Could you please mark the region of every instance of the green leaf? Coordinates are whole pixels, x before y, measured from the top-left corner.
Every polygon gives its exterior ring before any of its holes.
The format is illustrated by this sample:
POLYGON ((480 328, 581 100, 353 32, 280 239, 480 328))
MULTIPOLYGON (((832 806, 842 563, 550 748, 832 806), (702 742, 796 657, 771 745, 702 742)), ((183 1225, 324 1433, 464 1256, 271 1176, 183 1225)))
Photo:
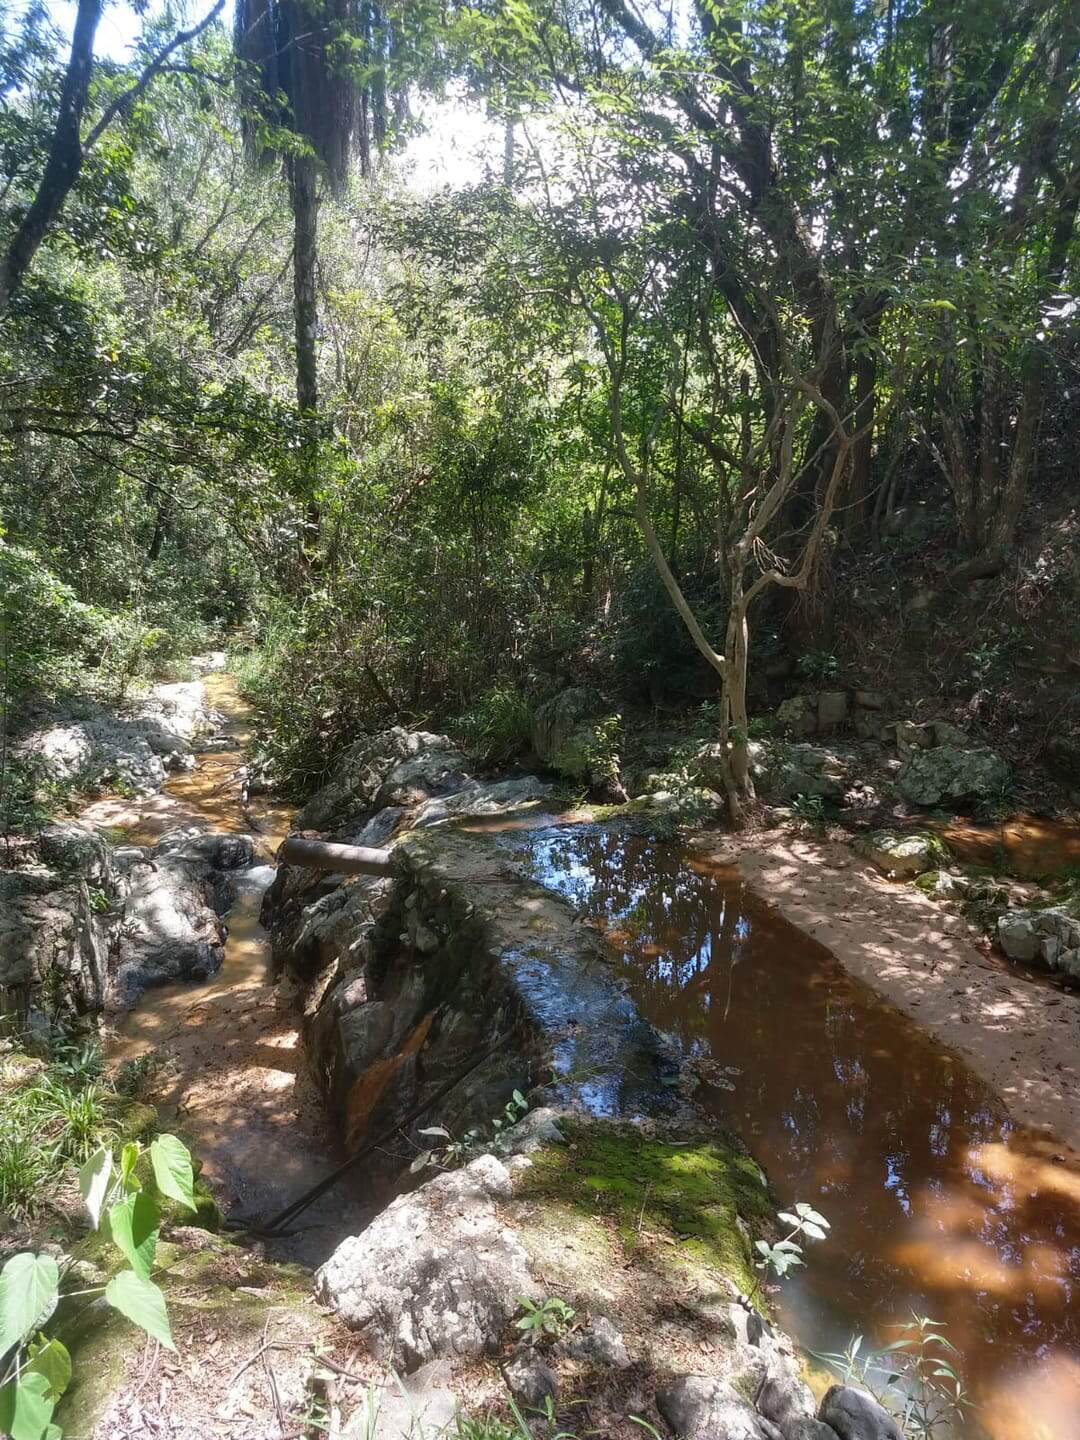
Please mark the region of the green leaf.
POLYGON ((48 1397, 49 1383, 45 1375, 24 1373, 19 1378, 0 1389, 0 1433, 14 1440, 42 1440, 49 1427, 54 1407, 52 1400, 48 1397))
POLYGON ((71 1381, 72 1369, 70 1354, 64 1345, 56 1338, 35 1342, 29 1347, 30 1361, 26 1368, 28 1372, 43 1375, 49 1383, 49 1398, 54 1402, 58 1401, 71 1381))
POLYGON ((102 1147, 93 1154, 79 1170, 79 1188, 90 1215, 95 1230, 99 1227, 101 1215, 108 1191, 112 1170, 112 1155, 109 1149, 102 1147))
POLYGON ((118 1273, 109 1283, 105 1292, 106 1301, 132 1322, 169 1349, 175 1351, 168 1320, 164 1297, 159 1287, 129 1269, 118 1273))
POLYGON ((134 1174, 135 1167, 139 1158, 140 1148, 136 1142, 130 1142, 124 1145, 121 1154, 121 1173, 124 1186, 126 1190, 137 1190, 141 1188, 140 1184, 134 1174))
POLYGON ((55 1308, 59 1286, 59 1274, 56 1262, 51 1256, 22 1252, 9 1259, 0 1272, 0 1356, 47 1319, 55 1308))
POLYGON ((814 1239, 823 1240, 827 1237, 825 1230, 815 1223, 808 1221, 804 1221, 802 1228, 804 1233, 814 1239))
POLYGON ((198 1210, 194 1198, 194 1177, 190 1153, 180 1140, 171 1135, 160 1135, 153 1141, 150 1148, 151 1160, 156 1183, 161 1193, 177 1201, 192 1211, 198 1210))
POLYGON ((114 1204, 109 1211, 109 1223, 113 1240, 137 1274, 147 1279, 151 1271, 158 1237, 159 1218, 157 1205, 149 1195, 141 1191, 114 1204))

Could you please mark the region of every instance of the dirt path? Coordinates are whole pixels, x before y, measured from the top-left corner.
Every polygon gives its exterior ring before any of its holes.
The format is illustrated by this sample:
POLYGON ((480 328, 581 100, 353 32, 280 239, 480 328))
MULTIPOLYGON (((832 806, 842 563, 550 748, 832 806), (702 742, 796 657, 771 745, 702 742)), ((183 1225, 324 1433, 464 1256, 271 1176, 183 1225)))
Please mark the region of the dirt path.
POLYGON ((966 1061, 1000 1096, 1017 1122, 1047 1134, 1048 1157, 1063 1145, 1080 1152, 1080 994, 1057 989, 1050 981, 1027 975, 981 951, 979 937, 965 919, 902 883, 890 882, 844 845, 767 831, 747 844, 727 835, 699 836, 695 849, 714 864, 733 866, 761 900, 829 949, 843 965, 966 1061))

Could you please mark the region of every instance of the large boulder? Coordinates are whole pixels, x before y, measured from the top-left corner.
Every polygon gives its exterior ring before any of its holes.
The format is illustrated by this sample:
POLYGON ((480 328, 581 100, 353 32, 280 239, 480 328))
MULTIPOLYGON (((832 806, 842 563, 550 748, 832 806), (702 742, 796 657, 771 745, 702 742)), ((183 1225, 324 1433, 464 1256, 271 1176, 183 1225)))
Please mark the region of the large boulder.
POLYGON ((879 831, 858 842, 857 848, 883 873, 893 878, 910 879, 934 869, 938 864, 942 849, 941 843, 932 836, 879 831))
POLYGON ((829 1389, 822 1402, 818 1418, 831 1427, 842 1440, 904 1440, 897 1421, 867 1392, 849 1386, 835 1385, 829 1389))
POLYGON ((495 1352, 518 1308, 518 1296, 538 1297, 538 1289, 529 1272, 527 1254, 517 1237, 500 1222, 495 1203, 511 1197, 511 1177, 496 1158, 485 1154, 459 1171, 439 1175, 412 1193, 397 1197, 361 1235, 345 1239, 315 1274, 316 1297, 336 1310, 348 1325, 362 1332, 373 1351, 383 1360, 409 1373, 433 1359, 495 1352))
POLYGON ((784 743, 751 741, 748 747, 752 777, 762 793, 775 800, 788 801, 798 795, 817 796, 832 800, 841 800, 850 784, 850 761, 846 754, 834 748, 805 743, 784 743))
POLYGON ((1010 770, 1006 762, 992 750, 982 747, 965 749, 952 745, 936 745, 931 748, 911 750, 897 777, 897 788, 905 800, 914 805, 932 807, 946 802, 959 805, 989 800, 1001 794, 1010 782, 1010 770))
MULTIPOLYGON (((184 840, 172 834, 150 852, 147 862, 134 864, 128 873, 118 945, 119 959, 110 989, 110 1001, 120 1008, 130 1008, 147 988, 177 981, 202 981, 215 974, 223 962, 226 928, 220 917, 231 896, 227 879, 212 863, 217 853, 212 842, 246 837, 196 836, 184 840)), ((237 858, 227 845, 223 857, 237 858)))
POLYGON ((77 875, 88 884, 100 888, 108 887, 112 880, 112 866, 109 847, 102 837, 95 832, 73 821, 58 821, 45 826, 39 833, 36 848, 43 863, 53 869, 77 875))
POLYGON ((783 1433, 762 1416, 726 1380, 685 1373, 677 1377, 657 1393, 656 1404, 663 1418, 681 1440, 777 1440, 783 1433))
POLYGON ((816 733, 819 725, 817 696, 806 694, 798 694, 782 702, 775 712, 776 722, 784 732, 799 738, 816 733))
POLYGON ((64 884, 53 872, 24 870, 0 873, 0 1012, 9 1011, 25 1016, 34 1011, 48 1015, 94 1013, 103 1007, 108 950, 106 928, 95 913, 86 883, 79 878, 64 884))
POLYGON ((496 817, 542 799, 550 792, 551 786, 532 776, 487 783, 469 780, 462 790, 447 796, 438 796, 425 801, 419 806, 412 820, 413 828, 425 828, 452 820, 474 817, 496 817))
POLYGON ((377 808, 416 804, 432 796, 452 794, 466 783, 466 759, 447 736, 396 727, 360 738, 336 763, 332 778, 305 805, 296 817, 297 829, 328 830, 377 808))
POLYGON ((533 719, 532 742, 537 757, 554 772, 570 780, 618 790, 618 760, 613 741, 619 722, 619 716, 606 710, 600 697, 589 687, 573 687, 561 692, 539 706, 533 719))
POLYGON ((56 713, 20 740, 19 755, 52 781, 94 789, 121 784, 140 794, 160 789, 170 771, 185 764, 193 741, 214 729, 219 717, 206 706, 201 681, 157 685, 145 696, 131 699, 119 713, 84 702, 77 715, 56 713))

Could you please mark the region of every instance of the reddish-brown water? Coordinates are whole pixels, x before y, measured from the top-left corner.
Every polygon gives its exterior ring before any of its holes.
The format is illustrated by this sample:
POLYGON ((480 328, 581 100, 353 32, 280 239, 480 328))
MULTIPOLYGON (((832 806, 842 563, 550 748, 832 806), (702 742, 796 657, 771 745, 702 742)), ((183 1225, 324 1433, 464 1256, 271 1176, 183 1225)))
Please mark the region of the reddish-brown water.
POLYGON ((1080 1172, 1048 1140, 1019 1131, 973 1073, 840 967, 829 953, 754 901, 730 872, 697 867, 671 845, 581 827, 506 839, 530 853, 538 876, 570 898, 612 941, 638 1006, 660 1028, 677 1036, 688 1051, 734 1068, 732 1092, 704 1086, 698 1098, 747 1140, 782 1203, 809 1201, 833 1223, 829 1239, 812 1247, 806 1268, 784 1282, 779 1302, 786 1323, 810 1350, 838 1350, 858 1332, 879 1343, 895 1337, 889 1326, 917 1311, 944 1323, 963 1356, 965 1378, 977 1403, 962 1433, 994 1440, 1080 1440, 1080 1172))

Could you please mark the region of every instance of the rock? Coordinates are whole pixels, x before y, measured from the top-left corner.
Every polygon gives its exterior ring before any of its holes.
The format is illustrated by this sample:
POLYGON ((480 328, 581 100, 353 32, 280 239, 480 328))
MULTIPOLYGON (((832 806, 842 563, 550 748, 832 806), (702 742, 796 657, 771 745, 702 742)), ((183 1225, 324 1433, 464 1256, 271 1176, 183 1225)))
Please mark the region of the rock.
POLYGON ((464 788, 451 796, 431 798, 420 805, 413 818, 413 828, 426 828, 452 820, 470 816, 492 816, 512 811, 524 805, 541 799, 550 792, 551 786, 534 777, 527 777, 491 783, 467 782, 464 788))
POLYGON ((501 1152, 511 1154, 531 1154, 552 1144, 565 1145, 566 1139, 558 1124, 558 1112, 550 1107, 539 1107, 527 1112, 519 1122, 504 1133, 501 1152))
POLYGON ((848 718, 848 697, 844 691, 821 691, 817 698, 817 722, 819 731, 827 731, 842 726, 848 718))
POLYGON ((915 882, 920 891, 939 900, 964 900, 971 895, 972 888, 970 882, 963 876, 943 869, 931 869, 918 876, 915 882))
POLYGON ((296 816, 296 829, 328 830, 381 805, 385 807, 417 803, 437 794, 451 793, 465 785, 466 760, 448 736, 396 727, 360 738, 336 763, 332 780, 313 796, 296 816), (404 798, 392 800, 387 796, 400 796, 404 798))
POLYGON ((606 711, 601 698, 589 687, 571 687, 538 706, 532 724, 532 741, 537 757, 552 770, 566 778, 600 786, 612 786, 618 784, 618 762, 608 732, 613 732, 618 723, 618 716, 606 711))
POLYGON ((933 742, 935 746, 943 746, 950 745, 962 748, 968 744, 968 737, 959 727, 947 721, 941 720, 935 720, 931 722, 933 734, 933 742))
POLYGON ((935 806, 947 801, 959 804, 991 799, 1001 794, 1010 782, 1010 770, 1005 761, 992 750, 985 748, 961 749, 949 744, 911 752, 897 776, 897 788, 905 800, 919 806, 935 806))
POLYGON ((793 744, 751 741, 748 747, 752 776, 764 793, 775 799, 789 800, 798 795, 808 795, 837 800, 842 798, 849 784, 848 757, 835 750, 807 743, 793 744))
POLYGON ((1008 910, 998 919, 998 941, 1009 958, 1022 961, 1039 961, 1053 971, 1064 973, 1073 978, 1080 978, 1080 917, 1073 906, 1065 904, 1038 908, 1008 910))
POLYGON ((998 918, 998 941, 1007 956, 1011 959, 1023 961, 1032 961, 1038 956, 1040 948, 1040 939, 1031 916, 1024 911, 1009 911, 998 918))
POLYGON ((838 1440, 837 1432, 824 1421, 814 1418, 805 1418, 796 1422, 789 1431, 784 1434, 784 1440, 838 1440))
POLYGON ((53 874, 26 870, 0 873, 0 1010, 23 1015, 32 1010, 40 1012, 48 1026, 57 1013, 91 1014, 103 1009, 107 954, 106 935, 92 908, 88 888, 82 880, 59 885, 53 874))
POLYGON ((503 1373, 508 1386, 518 1404, 527 1410, 544 1412, 548 1399, 554 1404, 558 1391, 558 1383, 554 1372, 535 1350, 525 1347, 518 1350, 504 1366, 503 1373))
POLYGON ((899 834, 887 831, 878 831, 858 843, 857 849, 885 874, 895 878, 913 878, 934 868, 941 848, 940 843, 930 836, 916 834, 899 834))
POLYGON ((447 1387, 450 1379, 449 1365, 442 1360, 423 1366, 406 1377, 396 1377, 378 1389, 370 1388, 350 1418, 343 1433, 344 1440, 420 1440, 449 1433, 457 1412, 456 1400, 447 1387))
POLYGON ((778 1353, 771 1357, 768 1371, 758 1388, 756 1402, 760 1414, 777 1426, 786 1440, 805 1421, 812 1421, 814 1416, 814 1402, 812 1393, 801 1377, 793 1360, 778 1353))
POLYGON ((849 1386, 835 1385, 826 1393, 819 1410, 818 1419, 829 1425, 842 1440, 903 1440, 902 1432, 893 1417, 867 1393, 849 1386))
POLYGON ((121 714, 82 701, 78 715, 58 711, 51 720, 20 740, 18 753, 52 780, 91 789, 122 783, 141 794, 161 788, 168 772, 163 757, 171 757, 175 766, 188 750, 193 739, 213 728, 216 718, 205 704, 202 683, 197 681, 155 686, 145 697, 129 700, 121 714))
POLYGON ((885 698, 880 692, 865 690, 854 691, 853 701, 856 708, 871 711, 879 711, 884 709, 885 703, 885 698))
POLYGON ((100 835, 73 821, 58 821, 44 827, 38 836, 37 849, 43 863, 55 869, 74 872, 91 886, 104 887, 111 883, 110 849, 100 835))
POLYGON ((656 1394, 656 1403, 660 1413, 681 1440, 771 1440, 780 1433, 768 1420, 758 1414, 729 1383, 723 1380, 695 1375, 680 1375, 656 1394))
POLYGON ((610 1320, 603 1316, 595 1316, 585 1329, 570 1332, 557 1343, 556 1352, 585 1364, 617 1370, 628 1369, 631 1363, 623 1337, 610 1320))
POLYGON ((119 938, 119 960, 109 998, 120 1008, 130 1008, 147 988, 174 981, 205 980, 217 972, 223 961, 226 930, 216 911, 221 899, 215 871, 203 858, 179 853, 160 853, 155 847, 150 865, 136 867, 130 874, 119 938))
POLYGON ((254 841, 250 835, 200 831, 197 827, 185 827, 166 832, 160 836, 155 847, 155 856, 177 856, 202 862, 214 869, 228 871, 247 867, 254 862, 254 841))
POLYGON ((435 1358, 476 1355, 496 1350, 517 1309, 519 1295, 538 1298, 538 1289, 529 1272, 526 1251, 516 1236, 499 1222, 494 1201, 511 1196, 511 1179, 506 1169, 495 1157, 485 1154, 458 1171, 437 1176, 412 1193, 398 1196, 361 1235, 345 1239, 315 1274, 316 1297, 334 1308, 348 1325, 363 1332, 378 1356, 409 1371, 435 1358))
POLYGON ((814 695, 800 694, 783 701, 775 713, 776 722, 788 733, 798 738, 816 733, 819 724, 817 699, 814 695))

